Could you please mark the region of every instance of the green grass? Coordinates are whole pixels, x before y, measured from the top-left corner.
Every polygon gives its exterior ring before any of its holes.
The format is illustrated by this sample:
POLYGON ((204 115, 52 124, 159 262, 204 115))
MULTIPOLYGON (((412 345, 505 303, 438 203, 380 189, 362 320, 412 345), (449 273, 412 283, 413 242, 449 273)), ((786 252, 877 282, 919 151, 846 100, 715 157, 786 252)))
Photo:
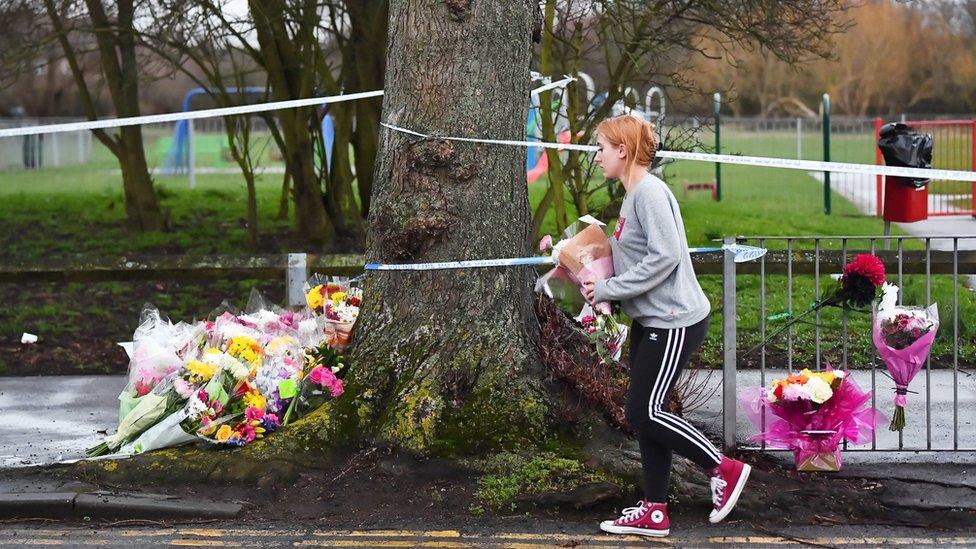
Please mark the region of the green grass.
MULTIPOLYGON (((196 189, 189 189, 186 177, 155 176, 162 207, 171 215, 174 231, 167 233, 135 233, 125 229, 120 177, 113 159, 95 145, 93 165, 83 167, 0 173, 0 244, 6 253, 3 261, 28 263, 84 254, 97 257, 130 254, 246 254, 246 189, 239 175, 199 174, 196 189)), ((704 191, 682 196, 682 181, 711 181, 714 177, 714 164, 679 162, 666 167, 666 178, 680 202, 690 245, 711 245, 715 239, 731 235, 881 235, 882 221, 859 213, 843 197, 834 192, 832 216, 823 214, 822 185, 809 175, 799 171, 731 166, 722 167, 722 202, 714 202, 704 191)), ((90 333, 92 323, 106 326, 99 336, 128 339, 144 300, 154 302, 175 319, 201 318, 227 297, 242 306, 252 281, 218 281, 204 284, 109 283, 61 288, 50 285, 33 285, 25 292, 4 291, 6 302, 0 317, 0 338, 18 339, 21 332, 35 330, 52 338, 69 339, 90 333), (73 304, 76 294, 88 298, 73 304)), ((302 249, 298 240, 291 234, 292 220, 277 220, 281 175, 258 176, 257 188, 262 254, 302 249)), ((723 152, 788 157, 796 157, 795 136, 789 133, 760 135, 724 131, 723 152)), ((737 280, 740 351, 744 351, 759 341, 759 278, 742 274, 737 280)), ((940 303, 943 324, 933 353, 937 366, 952 363, 952 281, 948 276, 932 277, 932 298, 940 303)), ((959 326, 961 359, 964 363, 976 363, 976 302, 971 291, 960 286, 959 326)), ((702 284, 716 312, 703 355, 709 365, 721 364, 721 277, 701 276, 702 284)), ((852 314, 848 326, 851 342, 848 354, 851 364, 867 364, 871 358, 867 318, 852 314)), ((854 136, 834 136, 834 160, 874 162, 870 139, 854 136)), ((825 358, 837 362, 843 354, 839 311, 824 311, 822 337, 825 358)), ((785 278, 772 276, 767 279, 766 316, 788 309, 785 278)), ((812 365, 814 329, 799 325, 794 332, 795 363, 812 365)), ((794 280, 793 309, 802 311, 813 299, 813 279, 802 275, 794 280)), ((923 277, 907 277, 905 303, 924 302, 923 277)), ((160 133, 146 141, 159 164, 170 134, 160 133)), ((819 158, 819 135, 804 134, 803 158, 819 158)), ((546 188, 545 178, 529 186, 530 203, 537 204, 546 188)), ((787 339, 781 337, 771 349, 772 360, 781 360, 787 339)), ((263 285, 277 301, 283 299, 280 283, 263 285)), ((555 233, 554 213, 549 212, 542 233, 555 233)), ((597 208, 608 199, 602 190, 593 196, 597 208)), ((831 285, 825 265, 821 288, 831 285)), ((851 250, 868 245, 862 241, 851 243, 851 250)), ((906 248, 918 248, 921 244, 909 242, 906 248)), ((840 247, 837 240, 823 247, 840 247)))

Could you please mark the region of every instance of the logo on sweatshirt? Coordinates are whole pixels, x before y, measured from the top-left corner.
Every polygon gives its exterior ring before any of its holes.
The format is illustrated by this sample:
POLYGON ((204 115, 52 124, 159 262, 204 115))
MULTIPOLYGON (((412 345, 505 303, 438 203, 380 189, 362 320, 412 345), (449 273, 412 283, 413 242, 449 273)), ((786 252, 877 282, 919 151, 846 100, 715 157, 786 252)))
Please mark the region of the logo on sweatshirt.
POLYGON ((658 334, 654 332, 650 332, 648 336, 648 339, 652 341, 657 341, 658 339, 658 334))
POLYGON ((626 219, 625 217, 619 217, 613 234, 616 240, 620 241, 620 236, 622 232, 626 219))

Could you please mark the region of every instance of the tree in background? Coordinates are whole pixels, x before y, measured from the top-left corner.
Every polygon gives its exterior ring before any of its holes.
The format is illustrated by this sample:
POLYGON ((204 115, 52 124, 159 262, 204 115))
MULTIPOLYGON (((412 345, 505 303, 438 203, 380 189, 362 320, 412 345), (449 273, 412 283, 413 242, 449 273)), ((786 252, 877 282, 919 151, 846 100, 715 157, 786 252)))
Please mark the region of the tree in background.
MULTIPOLYGON (((893 113, 917 110, 936 112, 962 112, 971 110, 976 93, 976 25, 972 24, 976 10, 971 2, 938 1, 919 3, 872 0, 858 3, 835 21, 846 31, 831 35, 827 44, 829 55, 797 64, 769 53, 768 48, 737 44, 730 48, 712 47, 709 55, 695 61, 693 71, 701 89, 723 91, 733 99, 729 104, 734 113, 768 115, 783 114, 809 116, 817 112, 822 92, 830 93, 835 113, 863 116, 873 113, 893 113)), ((697 108, 707 108, 706 102, 697 108)))
MULTIPOLYGON (((590 2, 565 2, 545 0, 543 33, 538 55, 540 72, 544 74, 574 74, 581 70, 594 74, 598 89, 607 89, 606 100, 599 106, 587 106, 580 83, 571 85, 565 97, 565 119, 570 135, 589 141, 597 123, 610 114, 613 104, 620 100, 634 107, 633 98, 625 94, 626 87, 652 83, 667 87, 672 98, 690 94, 701 95, 702 88, 687 67, 694 61, 713 58, 740 48, 759 48, 783 62, 796 62, 827 55, 830 37, 844 28, 838 21, 847 5, 845 0, 814 1, 807 0, 745 2, 703 1, 660 2, 624 2, 597 0, 590 2)), ((559 153, 551 149, 546 151, 550 165, 547 194, 534 213, 533 227, 536 234, 550 208, 555 208, 557 230, 561 231, 569 221, 563 199, 568 193, 570 203, 580 215, 595 211, 610 216, 622 196, 620 189, 611 193, 611 204, 593 204, 590 199, 596 189, 591 183, 591 169, 580 152, 559 153)), ((543 92, 539 100, 543 141, 555 141, 555 111, 550 100, 552 92, 543 92)), ((682 136, 669 134, 664 141, 669 148, 679 147, 682 136)))
MULTIPOLYGON (((4 51, 3 80, 9 83, 42 63, 51 74, 61 66, 61 59, 67 65, 76 88, 81 109, 89 119, 94 120, 106 115, 99 99, 99 90, 104 86, 114 115, 120 117, 140 116, 140 83, 145 74, 147 62, 137 52, 136 16, 142 5, 134 0, 103 2, 96 0, 45 0, 38 2, 19 0, 0 7, 0 20, 19 37, 11 49, 4 51), (12 28, 10 23, 18 21, 30 25, 25 28, 12 28), (54 47, 60 49, 60 56, 53 56, 54 47)), ((118 159, 121 170, 127 224, 133 229, 147 231, 165 229, 166 220, 159 206, 146 160, 141 126, 127 126, 114 131, 92 130, 93 135, 118 159)))

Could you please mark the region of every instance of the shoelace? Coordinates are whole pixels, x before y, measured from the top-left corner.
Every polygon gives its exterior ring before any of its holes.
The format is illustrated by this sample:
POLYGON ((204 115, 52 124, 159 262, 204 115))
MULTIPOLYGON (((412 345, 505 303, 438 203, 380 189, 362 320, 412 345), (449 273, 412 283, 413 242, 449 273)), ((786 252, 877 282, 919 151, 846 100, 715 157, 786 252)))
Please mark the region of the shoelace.
POLYGON ((710 484, 712 493, 713 503, 716 507, 721 503, 727 483, 726 481, 716 476, 711 478, 710 484))
POLYGON ((645 513, 646 509, 643 502, 638 502, 637 506, 635 507, 624 508, 622 511, 622 517, 617 521, 631 521, 641 517, 645 513))

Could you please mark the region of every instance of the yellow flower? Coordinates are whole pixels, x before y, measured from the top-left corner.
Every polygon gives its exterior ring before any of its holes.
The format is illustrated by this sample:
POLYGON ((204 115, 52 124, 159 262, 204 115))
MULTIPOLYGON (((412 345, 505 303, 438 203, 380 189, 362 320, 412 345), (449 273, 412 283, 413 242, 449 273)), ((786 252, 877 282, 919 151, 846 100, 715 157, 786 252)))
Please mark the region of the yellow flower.
POLYGON ((333 294, 331 298, 334 304, 338 305, 344 302, 347 297, 347 292, 338 291, 333 294))
POLYGON ((230 437, 233 432, 232 428, 228 425, 224 424, 218 430, 216 434, 216 439, 220 442, 226 442, 230 437))
POLYGON ((810 378, 818 378, 822 380, 829 385, 833 384, 836 379, 836 375, 831 371, 813 372, 808 369, 803 369, 802 374, 810 378))
POLYGON ((253 364, 260 364, 261 360, 262 348, 260 344, 252 338, 245 336, 239 336, 231 339, 228 348, 228 353, 235 357, 239 358, 253 364))
POLYGON ((243 396, 243 400, 246 406, 250 407, 254 407, 264 411, 266 407, 266 400, 264 396, 257 392, 248 392, 243 396))
POLYGON ((196 360, 190 360, 187 365, 187 369, 191 375, 191 381, 198 383, 209 381, 213 376, 215 372, 215 367, 207 363, 196 360))
POLYGON ((205 354, 210 355, 216 354, 220 354, 221 353, 220 349, 215 348, 213 347, 209 347, 209 348, 205 350, 205 354))
POLYGON ((319 311, 323 307, 322 285, 317 285, 308 292, 306 296, 306 300, 309 307, 313 310, 319 311))
POLYGON ((267 347, 268 351, 274 353, 278 352, 284 348, 288 348, 286 347, 292 345, 297 342, 292 336, 283 336, 277 337, 270 342, 267 347))

